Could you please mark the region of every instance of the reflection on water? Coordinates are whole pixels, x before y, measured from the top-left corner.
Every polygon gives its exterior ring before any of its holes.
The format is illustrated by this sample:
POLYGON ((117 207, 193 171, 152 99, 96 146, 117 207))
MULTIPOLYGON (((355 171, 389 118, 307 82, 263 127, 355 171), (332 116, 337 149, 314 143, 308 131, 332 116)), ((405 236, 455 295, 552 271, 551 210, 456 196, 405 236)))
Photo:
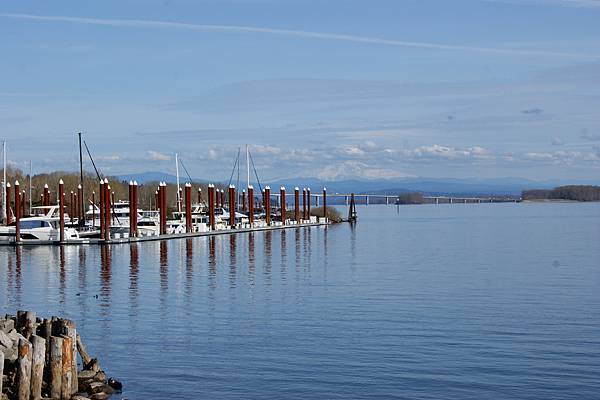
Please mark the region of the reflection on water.
POLYGON ((64 315, 75 319, 90 351, 102 360, 103 368, 126 383, 125 398, 179 398, 261 399, 268 398, 594 398, 600 389, 596 376, 600 375, 600 300, 598 296, 600 247, 600 211, 592 205, 546 206, 484 205, 475 207, 405 207, 399 215, 393 207, 360 207, 358 224, 260 232, 110 246, 0 248, 0 310, 34 309, 41 315, 64 315))

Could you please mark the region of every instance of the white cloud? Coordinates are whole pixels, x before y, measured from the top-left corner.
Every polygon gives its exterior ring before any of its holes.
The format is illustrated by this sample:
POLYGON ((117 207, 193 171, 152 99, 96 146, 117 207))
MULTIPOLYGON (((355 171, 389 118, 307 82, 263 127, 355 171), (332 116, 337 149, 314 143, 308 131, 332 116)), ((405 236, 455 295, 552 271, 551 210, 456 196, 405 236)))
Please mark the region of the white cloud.
POLYGON ((147 152, 148 155, 150 160, 155 161, 167 161, 171 160, 171 156, 157 151, 156 151, 151 150, 147 152))

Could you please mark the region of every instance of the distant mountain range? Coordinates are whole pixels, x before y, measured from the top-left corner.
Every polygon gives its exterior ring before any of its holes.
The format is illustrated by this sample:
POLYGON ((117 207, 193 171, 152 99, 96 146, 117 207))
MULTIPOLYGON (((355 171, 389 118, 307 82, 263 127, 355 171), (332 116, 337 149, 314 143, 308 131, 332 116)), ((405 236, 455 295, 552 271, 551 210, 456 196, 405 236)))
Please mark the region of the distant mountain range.
MULTIPOLYGON (((390 180, 356 180, 326 181, 313 178, 297 178, 283 179, 266 182, 261 182, 262 186, 269 185, 273 188, 284 186, 290 190, 296 186, 309 187, 314 191, 320 191, 325 186, 330 193, 351 193, 396 194, 408 192, 420 192, 428 194, 495 195, 519 195, 522 190, 535 189, 547 189, 568 184, 599 184, 600 182, 595 182, 575 180, 569 181, 556 180, 548 181, 536 181, 520 178, 505 177, 507 178, 466 178, 462 179, 450 178, 406 178, 390 180)), ((135 180, 141 184, 159 181, 171 183, 176 183, 176 176, 160 172, 151 171, 135 174, 121 175, 116 177, 124 181, 135 180)), ((194 183, 205 183, 209 181, 201 178, 193 178, 194 183)), ((179 178, 182 183, 189 179, 179 178)))

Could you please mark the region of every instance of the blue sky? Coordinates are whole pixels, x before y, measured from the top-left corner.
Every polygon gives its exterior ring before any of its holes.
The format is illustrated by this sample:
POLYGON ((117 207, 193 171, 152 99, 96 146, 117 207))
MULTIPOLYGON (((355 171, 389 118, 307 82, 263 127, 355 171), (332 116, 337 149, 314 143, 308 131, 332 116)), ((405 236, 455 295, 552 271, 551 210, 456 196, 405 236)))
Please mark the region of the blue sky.
POLYGON ((228 177, 238 147, 250 143, 260 174, 268 179, 304 176, 324 179, 425 177, 522 177, 542 180, 556 178, 600 181, 600 0, 545 0, 291 1, 281 0, 0 2, 0 136, 8 139, 11 162, 23 168, 32 159, 35 171, 78 168, 74 133, 82 130, 103 172, 122 174, 153 170, 174 171, 173 153, 178 152, 193 176, 216 179, 228 177))

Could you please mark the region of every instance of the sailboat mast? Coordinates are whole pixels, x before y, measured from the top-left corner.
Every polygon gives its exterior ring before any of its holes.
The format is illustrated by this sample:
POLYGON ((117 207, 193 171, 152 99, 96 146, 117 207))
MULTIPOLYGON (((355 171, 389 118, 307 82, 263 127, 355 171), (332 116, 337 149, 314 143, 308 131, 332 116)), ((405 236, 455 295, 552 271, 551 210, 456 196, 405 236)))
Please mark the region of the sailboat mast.
POLYGON ((6 191, 7 179, 7 172, 6 168, 7 164, 6 159, 6 140, 4 140, 3 143, 3 174, 2 195, 2 199, 3 203, 2 206, 3 218, 3 222, 6 223, 7 217, 6 191))
POLYGON ((246 152, 247 170, 247 188, 250 187, 250 166, 249 151, 249 147, 247 143, 246 148, 246 152))
POLYGON ((33 215, 32 212, 32 162, 30 159, 29 166, 29 215, 33 215))
POLYGON ((177 191, 177 202, 178 212, 181 212, 181 204, 180 191, 180 187, 179 168, 178 155, 176 152, 175 154, 176 169, 177 191))
MULTIPOLYGON (((85 208, 84 195, 83 169, 82 144, 82 138, 81 140, 82 133, 78 131, 79 147, 79 153, 80 175, 80 184, 82 189, 81 192, 80 200, 79 198, 81 214, 85 217, 84 206, 85 208)), ((85 220, 84 219, 79 221, 80 226, 85 224, 85 220)), ((78 221, 79 217, 78 215, 78 221)), ((30 198, 31 200, 31 195, 30 198)))

